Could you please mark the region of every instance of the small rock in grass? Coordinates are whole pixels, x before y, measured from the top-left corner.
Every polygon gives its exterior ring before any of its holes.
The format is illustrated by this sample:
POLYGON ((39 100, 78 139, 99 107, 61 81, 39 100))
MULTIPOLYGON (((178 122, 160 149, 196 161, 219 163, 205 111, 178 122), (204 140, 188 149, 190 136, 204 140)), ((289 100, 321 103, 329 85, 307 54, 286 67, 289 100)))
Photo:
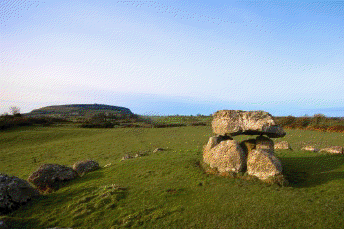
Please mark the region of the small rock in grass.
POLYGON ((306 146, 301 149, 301 150, 314 152, 318 152, 320 150, 312 146, 306 146))
POLYGON ((121 160, 121 161, 129 159, 132 159, 133 157, 131 155, 127 154, 123 156, 121 160))
POLYGON ((344 150, 342 146, 330 146, 332 147, 325 148, 320 150, 320 152, 325 152, 335 154, 343 154, 344 150))
POLYGON ((290 145, 287 141, 283 141, 275 143, 274 149, 283 150, 290 150, 292 149, 290 145))
POLYGON ((77 172, 79 176, 82 176, 89 172, 99 169, 100 167, 98 162, 91 160, 83 160, 85 161, 80 161, 75 163, 73 166, 73 170, 77 172))
POLYGON ((153 153, 157 153, 159 151, 164 151, 164 149, 162 148, 156 148, 153 152, 153 153))
POLYGON ((104 168, 108 167, 112 165, 112 163, 111 163, 104 165, 104 168))

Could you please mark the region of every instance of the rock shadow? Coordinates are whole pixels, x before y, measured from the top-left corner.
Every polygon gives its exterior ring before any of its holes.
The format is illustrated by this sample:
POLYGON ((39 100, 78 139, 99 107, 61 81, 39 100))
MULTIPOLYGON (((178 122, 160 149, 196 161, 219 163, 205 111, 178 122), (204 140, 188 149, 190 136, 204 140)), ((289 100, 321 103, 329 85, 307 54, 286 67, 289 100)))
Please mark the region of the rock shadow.
POLYGON ((288 181, 291 187, 301 188, 312 187, 327 183, 328 182, 334 180, 344 179, 344 172, 338 171, 333 171, 339 168, 344 164, 344 155, 320 155, 315 157, 281 157, 279 158, 283 166, 283 173, 288 181))
POLYGON ((10 216, 0 216, 0 222, 3 222, 0 224, 0 228, 20 229, 26 229, 37 228, 37 224, 38 226, 40 222, 38 220, 31 218, 12 217, 10 216))

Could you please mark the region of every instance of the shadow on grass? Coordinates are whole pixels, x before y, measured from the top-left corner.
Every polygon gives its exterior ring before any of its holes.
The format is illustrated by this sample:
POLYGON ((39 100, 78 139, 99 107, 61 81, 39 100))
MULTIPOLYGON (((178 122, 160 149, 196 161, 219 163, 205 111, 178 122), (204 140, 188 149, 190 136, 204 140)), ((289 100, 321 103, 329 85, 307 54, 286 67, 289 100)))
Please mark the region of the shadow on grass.
POLYGON ((19 229, 27 229, 36 228, 39 223, 40 222, 35 219, 29 218, 14 217, 6 216, 0 216, 0 222, 3 221, 7 227, 0 225, 0 228, 4 228, 19 229))
POLYGON ((344 172, 338 171, 333 171, 339 168, 344 164, 344 155, 321 155, 314 157, 284 157, 280 158, 283 166, 283 173, 290 184, 290 186, 298 188, 311 187, 317 186, 328 182, 333 180, 337 180, 344 179, 344 172))
POLYGON ((81 177, 79 177, 76 179, 69 181, 67 185, 65 186, 69 186, 79 184, 86 182, 88 182, 92 180, 103 178, 104 176, 102 169, 98 169, 98 170, 88 173, 81 177))

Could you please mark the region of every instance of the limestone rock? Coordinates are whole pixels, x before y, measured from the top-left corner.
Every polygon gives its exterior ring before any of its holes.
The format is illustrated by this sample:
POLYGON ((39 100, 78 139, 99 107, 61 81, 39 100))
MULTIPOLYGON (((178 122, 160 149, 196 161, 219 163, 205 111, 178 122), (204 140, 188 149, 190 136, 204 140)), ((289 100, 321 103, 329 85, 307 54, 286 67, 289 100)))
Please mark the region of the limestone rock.
POLYGON ((112 163, 107 163, 109 164, 104 165, 104 168, 108 167, 112 165, 112 163))
POLYGON ((290 145, 287 141, 283 141, 275 143, 274 149, 278 149, 279 150, 281 149, 286 150, 290 150, 292 149, 290 145))
POLYGON ((343 154, 344 152, 344 150, 342 146, 330 146, 332 147, 325 148, 320 150, 320 152, 325 152, 335 154, 343 154))
POLYGON ((276 176, 281 174, 282 172, 282 167, 281 163, 277 157, 273 154, 270 153, 269 150, 259 149, 255 149, 257 150, 253 150, 248 154, 247 161, 247 171, 249 175, 255 176, 262 180, 268 179, 270 177, 276 176))
POLYGON ((86 161, 82 161, 76 162, 73 166, 73 170, 77 172, 79 176, 82 176, 89 172, 99 169, 100 167, 98 162, 91 160, 84 160, 86 161))
POLYGON ((282 128, 276 124, 273 118, 269 113, 262 111, 252 111, 230 110, 221 110, 214 113, 213 117, 212 125, 213 133, 220 135, 228 135, 233 136, 245 134, 246 135, 259 135, 264 134, 272 138, 282 137, 286 134, 282 128))
POLYGON ((156 153, 160 151, 164 151, 164 149, 162 148, 157 148, 152 152, 155 153, 156 153))
POLYGON ((204 162, 208 164, 212 168, 216 168, 220 172, 240 172, 244 170, 245 166, 245 155, 243 150, 237 142, 233 140, 224 140, 209 150, 204 150, 203 157, 204 162))
POLYGON ((121 161, 131 159, 134 157, 129 154, 126 154, 122 157, 121 161))
MULTIPOLYGON (((28 201, 33 197, 39 195, 39 192, 34 188, 26 181, 18 178, 14 176, 9 176, 4 174, 0 174, 0 214, 10 213, 12 211, 18 208, 22 204, 26 203, 28 201)), ((4 226, 6 224, 3 222, 4 226)))
POLYGON ((270 138, 263 136, 258 136, 256 139, 256 149, 268 150, 271 153, 275 152, 274 151, 274 143, 270 138))
POLYGON ((308 151, 317 152, 320 150, 318 149, 313 146, 306 146, 301 149, 301 150, 308 151))
MULTIPOLYGON (((212 136, 214 137, 210 137, 207 144, 203 147, 203 155, 207 155, 203 157, 207 160, 209 158, 208 153, 209 155, 210 150, 220 143, 221 141, 228 140, 233 140, 232 138, 225 136, 212 136)), ((207 161, 203 161, 206 162, 208 164, 210 163, 207 161)))
POLYGON ((46 192, 46 191, 50 192, 54 190, 58 190, 61 183, 61 182, 71 180, 77 177, 77 173, 71 168, 66 166, 55 164, 44 164, 39 167, 33 174, 29 176, 28 181, 35 185, 41 192, 46 192))

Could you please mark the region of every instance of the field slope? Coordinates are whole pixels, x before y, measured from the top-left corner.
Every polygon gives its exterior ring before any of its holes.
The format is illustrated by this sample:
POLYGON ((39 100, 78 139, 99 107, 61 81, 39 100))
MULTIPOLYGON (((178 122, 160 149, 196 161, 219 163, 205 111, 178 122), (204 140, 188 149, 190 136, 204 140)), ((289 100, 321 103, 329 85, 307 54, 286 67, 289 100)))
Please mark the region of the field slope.
MULTIPOLYGON (((110 166, 88 174, 67 184, 56 192, 36 199, 7 216, 0 216, 0 220, 8 221, 13 228, 42 228, 55 227, 90 228, 258 228, 343 228, 344 198, 343 192, 344 180, 344 156, 303 152, 299 149, 307 144, 323 147, 334 145, 343 145, 344 135, 339 133, 325 133, 302 130, 288 130, 287 136, 282 139, 290 142, 294 151, 282 150, 275 152, 281 160, 285 171, 291 182, 290 187, 268 186, 260 182, 223 178, 204 174, 197 163, 202 157, 202 148, 211 134, 210 126, 164 128, 87 129, 68 127, 24 127, 20 129, 1 132, 0 143, 0 172, 25 179, 43 163, 56 163, 71 166, 74 162, 88 158, 96 160, 103 166, 112 162, 110 166), (145 151, 152 152, 157 146, 167 150, 146 156, 128 160, 120 161, 124 154, 145 151)), ((235 137, 240 140, 245 138, 235 137)))

